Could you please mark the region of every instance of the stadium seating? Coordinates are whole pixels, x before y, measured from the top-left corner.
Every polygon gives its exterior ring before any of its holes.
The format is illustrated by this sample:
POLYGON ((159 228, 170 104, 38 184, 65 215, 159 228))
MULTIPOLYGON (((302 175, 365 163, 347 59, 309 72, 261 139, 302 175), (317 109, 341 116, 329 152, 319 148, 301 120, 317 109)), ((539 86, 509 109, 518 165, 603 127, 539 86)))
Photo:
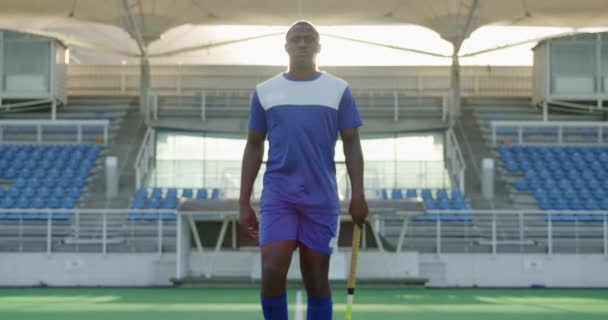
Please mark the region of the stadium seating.
MULTIPOLYGON (((84 187, 101 149, 100 145, 83 144, 61 145, 47 145, 14 144, 10 145, 0 145, 0 179, 11 186, 6 189, 0 188, 0 209, 73 209, 80 198, 84 187)), ((5 211, 0 216, 0 220, 14 221, 18 220, 35 221, 48 220, 48 214, 44 212, 32 213, 9 213, 5 211)), ((66 213, 53 213, 52 220, 68 220, 70 215, 66 213)))
MULTIPOLYGON (((522 175, 513 184, 514 189, 520 192, 528 192, 532 193, 540 209, 550 211, 581 211, 608 210, 608 147, 602 146, 536 146, 502 145, 498 147, 498 152, 507 172, 511 174, 522 175)), ((595 213, 576 215, 572 214, 546 213, 546 219, 555 222, 572 222, 576 221, 591 223, 604 221, 604 215, 595 213)))
MULTIPOLYGON (((418 194, 418 189, 405 189, 405 199, 417 198, 419 193, 423 201, 427 211, 434 210, 459 210, 454 212, 428 213, 414 217, 414 222, 435 222, 439 220, 443 222, 470 222, 472 218, 470 213, 461 211, 470 209, 463 194, 460 190, 455 189, 448 193, 448 190, 444 189, 430 190, 432 189, 422 189, 418 194)), ((381 189, 377 192, 381 198, 385 200, 399 200, 404 199, 403 190, 397 188, 390 190, 391 198, 388 198, 389 190, 385 189, 381 189)))
MULTIPOLYGON (((157 187, 150 190, 143 188, 136 190, 131 205, 132 210, 128 215, 128 220, 133 221, 157 221, 159 218, 165 221, 173 221, 177 218, 173 212, 158 213, 142 212, 137 212, 136 209, 156 209, 160 210, 167 209, 174 210, 177 206, 179 197, 184 198, 194 198, 194 191, 190 188, 182 189, 180 193, 177 188, 168 188, 165 190, 157 187)), ((208 199, 208 192, 206 188, 200 188, 196 190, 196 199, 208 199)), ((220 199, 222 194, 220 188, 213 188, 211 199, 220 199)))

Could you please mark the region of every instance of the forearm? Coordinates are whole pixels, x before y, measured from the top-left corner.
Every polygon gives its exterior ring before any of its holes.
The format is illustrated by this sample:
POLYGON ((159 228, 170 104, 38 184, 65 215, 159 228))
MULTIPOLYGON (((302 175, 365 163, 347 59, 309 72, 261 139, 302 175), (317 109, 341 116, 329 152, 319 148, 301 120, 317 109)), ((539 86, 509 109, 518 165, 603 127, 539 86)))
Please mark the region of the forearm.
POLYGON ((358 139, 355 141, 349 142, 348 144, 344 144, 344 151, 347 169, 351 183, 352 197, 364 196, 364 163, 361 146, 358 139))
POLYGON ((264 148, 263 144, 259 145, 247 143, 245 149, 242 163, 241 182, 239 204, 248 204, 250 200, 253 189, 253 186, 263 159, 264 148))

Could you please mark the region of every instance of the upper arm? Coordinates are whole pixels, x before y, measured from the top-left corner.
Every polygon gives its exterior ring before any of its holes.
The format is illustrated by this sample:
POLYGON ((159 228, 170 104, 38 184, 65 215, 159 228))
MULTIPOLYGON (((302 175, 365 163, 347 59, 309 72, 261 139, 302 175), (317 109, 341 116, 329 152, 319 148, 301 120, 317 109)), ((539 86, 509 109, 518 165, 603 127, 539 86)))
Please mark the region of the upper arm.
POLYGON ((263 146, 265 139, 266 135, 266 131, 260 131, 253 129, 248 130, 247 144, 252 144, 258 146, 263 146))
POLYGON ((359 127, 362 123, 354 97, 349 87, 347 86, 344 91, 341 98, 338 111, 338 126, 340 130, 359 127))
POLYGON ((265 109, 263 107, 257 94, 257 89, 253 94, 251 98, 250 106, 249 121, 248 126, 250 130, 255 130, 260 132, 264 132, 267 130, 266 115, 265 109))
POLYGON ((340 135, 344 146, 350 145, 354 143, 359 143, 360 139, 357 126, 353 128, 341 129, 340 131, 340 135))

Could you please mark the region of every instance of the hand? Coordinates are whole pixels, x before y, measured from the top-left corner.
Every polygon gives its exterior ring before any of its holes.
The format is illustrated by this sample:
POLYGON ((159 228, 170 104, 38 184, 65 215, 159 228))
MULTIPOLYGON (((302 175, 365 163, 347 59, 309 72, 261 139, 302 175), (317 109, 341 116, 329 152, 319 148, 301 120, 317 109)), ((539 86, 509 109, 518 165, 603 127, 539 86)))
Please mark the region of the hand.
POLYGON ((257 217, 255 211, 249 203, 245 205, 241 205, 239 209, 239 221, 241 228, 242 232, 252 239, 257 240, 259 239, 259 229, 257 217))
POLYGON ((354 196, 351 200, 349 208, 349 212, 352 218, 353 222, 357 224, 362 227, 368 215, 368 207, 364 195, 354 196))

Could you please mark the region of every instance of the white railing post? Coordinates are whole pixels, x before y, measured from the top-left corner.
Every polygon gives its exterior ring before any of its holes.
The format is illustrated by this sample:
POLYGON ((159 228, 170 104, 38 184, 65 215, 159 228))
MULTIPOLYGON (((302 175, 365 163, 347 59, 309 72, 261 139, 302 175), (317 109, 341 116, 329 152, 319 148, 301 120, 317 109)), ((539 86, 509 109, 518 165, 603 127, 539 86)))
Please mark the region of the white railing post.
POLYGON ((603 143, 603 127, 600 126, 598 129, 598 143, 601 144, 603 143))
POLYGON ((105 124, 104 125, 104 141, 103 145, 106 146, 108 145, 109 131, 109 124, 107 123, 105 124))
POLYGON ((560 146, 563 142, 563 129, 562 125, 559 125, 558 128, 558 144, 560 144, 560 146))
POLYGON ((41 126, 40 124, 36 126, 37 130, 37 143, 41 143, 42 141, 42 124, 41 126))
POLYGON ((442 101, 442 121, 445 122, 447 121, 449 112, 449 96, 443 96, 442 101))
POLYGON ((176 222, 176 278, 179 279, 182 277, 182 223, 183 225, 182 219, 182 215, 176 212, 177 217, 176 222))
POLYGON ((439 214, 437 215, 436 226, 436 253, 437 255, 441 255, 442 250, 441 249, 441 214, 439 214))
POLYGON ((547 235, 548 255, 550 255, 550 257, 553 253, 553 237, 552 214, 550 211, 547 223, 547 235))
POLYGON ((206 121, 206 94, 203 90, 203 92, 201 92, 201 119, 202 121, 206 121))
POLYGON ((492 213, 492 254, 494 257, 497 253, 497 227, 496 214, 494 213, 492 213))
POLYGON ((51 212, 50 214, 47 210, 47 232, 46 245, 46 249, 47 257, 50 257, 52 252, 52 223, 51 212))
POLYGON ((399 100, 398 93, 397 91, 393 91, 393 96, 394 110, 394 114, 393 119, 396 123, 399 119, 399 100))
POLYGON ((82 127, 83 126, 79 125, 77 127, 77 143, 82 143, 83 140, 82 127))
POLYGON ((102 254, 105 256, 107 252, 107 213, 104 211, 102 215, 102 254))
POLYGON ((158 96, 155 92, 153 95, 153 118, 154 120, 158 120, 158 96))
POLYGON ((518 143, 521 144, 523 143, 523 128, 524 127, 520 126, 518 128, 518 143))
POLYGON ((497 145, 497 124, 495 122, 491 122, 492 138, 492 144, 495 148, 497 145))
POLYGON ((162 226, 163 228, 162 214, 160 213, 158 213, 157 219, 158 217, 157 231, 158 235, 157 240, 157 250, 159 258, 161 255, 162 257, 162 247, 163 233, 162 226))
POLYGON ((608 259, 608 214, 604 213, 604 254, 608 259))

